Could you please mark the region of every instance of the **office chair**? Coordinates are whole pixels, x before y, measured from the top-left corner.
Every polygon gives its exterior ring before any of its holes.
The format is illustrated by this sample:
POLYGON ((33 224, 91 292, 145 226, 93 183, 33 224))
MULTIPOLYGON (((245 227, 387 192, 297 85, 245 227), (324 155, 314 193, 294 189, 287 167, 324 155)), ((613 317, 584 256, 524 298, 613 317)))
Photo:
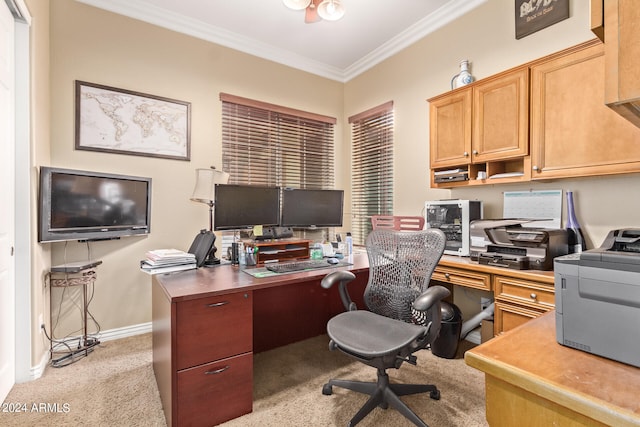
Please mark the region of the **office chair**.
POLYGON ((371 216, 372 230, 381 229, 389 229, 403 231, 418 231, 424 228, 425 221, 424 217, 418 216, 400 216, 378 215, 371 216))
POLYGON ((359 310, 351 299, 346 285, 356 276, 348 271, 332 272, 323 278, 321 284, 326 290, 338 282, 340 296, 347 311, 339 314, 329 320, 327 330, 330 340, 329 349, 337 349, 351 357, 377 369, 377 383, 332 379, 324 385, 322 391, 324 395, 331 395, 333 385, 372 396, 350 421, 349 425, 354 426, 377 406, 387 410, 389 404, 418 426, 427 426, 398 396, 427 392, 434 401, 440 399, 440 393, 435 385, 417 384, 390 384, 386 370, 390 368, 398 369, 405 362, 415 365, 418 358, 412 353, 430 346, 439 334, 441 318, 440 301, 451 293, 442 286, 428 287, 433 272, 443 253, 446 239, 444 233, 438 229, 409 232, 379 229, 371 232, 365 242, 369 259, 369 278, 364 294, 364 300, 368 310, 359 310))

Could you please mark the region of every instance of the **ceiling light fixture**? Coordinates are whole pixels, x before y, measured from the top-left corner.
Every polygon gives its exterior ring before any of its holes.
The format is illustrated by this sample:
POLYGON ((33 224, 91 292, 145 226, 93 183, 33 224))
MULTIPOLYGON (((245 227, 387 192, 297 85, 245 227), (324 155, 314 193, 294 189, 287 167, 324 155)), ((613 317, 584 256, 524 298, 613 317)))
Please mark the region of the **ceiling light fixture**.
POLYGON ((335 21, 341 18, 345 12, 340 0, 282 0, 285 6, 293 10, 305 10, 305 23, 310 23, 317 22, 322 19, 330 21, 335 21))
POLYGON ((339 0, 324 0, 319 4, 318 9, 318 13, 322 19, 333 21, 340 20, 338 19, 342 18, 345 12, 344 8, 339 0))

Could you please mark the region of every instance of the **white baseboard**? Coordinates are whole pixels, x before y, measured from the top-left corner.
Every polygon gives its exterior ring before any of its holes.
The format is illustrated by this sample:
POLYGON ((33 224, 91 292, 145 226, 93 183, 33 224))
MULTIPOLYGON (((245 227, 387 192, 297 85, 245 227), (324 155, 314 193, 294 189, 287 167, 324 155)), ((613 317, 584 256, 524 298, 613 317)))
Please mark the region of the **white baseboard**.
MULTIPOLYGON (((139 335, 152 332, 152 322, 145 323, 134 325, 103 331, 98 334, 98 339, 103 342, 139 335)), ((30 368, 29 378, 24 382, 35 380, 41 377, 50 360, 50 353, 48 348, 42 356, 39 364, 30 368)))
POLYGON ((145 323, 104 331, 100 331, 99 338, 101 342, 109 341, 139 335, 152 332, 152 322, 145 323))

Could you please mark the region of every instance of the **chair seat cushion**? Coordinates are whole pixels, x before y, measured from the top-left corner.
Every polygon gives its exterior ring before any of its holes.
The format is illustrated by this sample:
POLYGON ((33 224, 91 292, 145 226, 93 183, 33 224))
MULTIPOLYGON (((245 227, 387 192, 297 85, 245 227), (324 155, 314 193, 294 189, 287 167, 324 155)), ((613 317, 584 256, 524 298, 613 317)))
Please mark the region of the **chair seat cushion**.
POLYGON ((342 313, 329 320, 327 330, 329 337, 341 348, 349 352, 369 358, 382 356, 395 353, 427 333, 427 328, 422 326, 412 324, 385 317, 365 310, 356 310, 342 313))

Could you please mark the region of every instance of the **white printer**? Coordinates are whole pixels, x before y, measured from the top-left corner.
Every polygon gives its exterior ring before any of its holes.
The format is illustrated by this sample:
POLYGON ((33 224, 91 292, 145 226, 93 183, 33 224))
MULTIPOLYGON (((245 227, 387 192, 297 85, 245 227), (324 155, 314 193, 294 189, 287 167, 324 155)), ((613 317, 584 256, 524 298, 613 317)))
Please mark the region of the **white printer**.
POLYGON ((600 248, 585 251, 579 254, 573 254, 559 257, 554 260, 556 318, 556 339, 560 344, 632 365, 640 368, 640 229, 621 229, 610 232, 600 248))

